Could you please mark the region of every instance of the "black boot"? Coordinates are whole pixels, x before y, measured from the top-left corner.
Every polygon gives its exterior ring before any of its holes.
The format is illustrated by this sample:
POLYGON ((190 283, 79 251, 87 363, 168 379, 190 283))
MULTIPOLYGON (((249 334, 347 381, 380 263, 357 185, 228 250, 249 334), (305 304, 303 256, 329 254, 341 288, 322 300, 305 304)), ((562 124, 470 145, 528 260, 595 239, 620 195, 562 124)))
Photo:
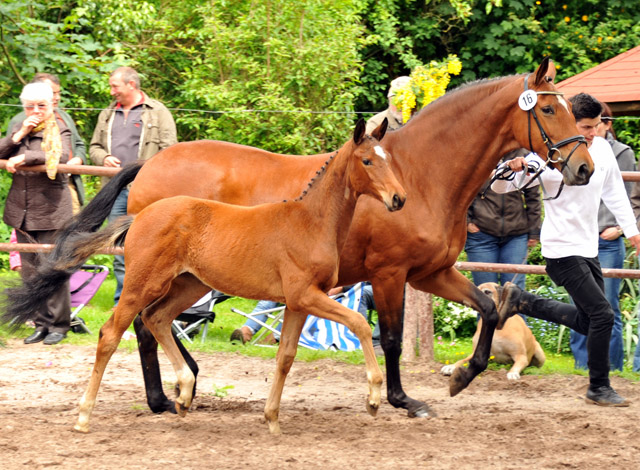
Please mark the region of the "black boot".
POLYGON ((496 327, 498 329, 502 329, 507 319, 516 314, 522 311, 520 300, 523 292, 518 286, 510 282, 506 282, 502 289, 497 307, 498 317, 498 323, 496 327))

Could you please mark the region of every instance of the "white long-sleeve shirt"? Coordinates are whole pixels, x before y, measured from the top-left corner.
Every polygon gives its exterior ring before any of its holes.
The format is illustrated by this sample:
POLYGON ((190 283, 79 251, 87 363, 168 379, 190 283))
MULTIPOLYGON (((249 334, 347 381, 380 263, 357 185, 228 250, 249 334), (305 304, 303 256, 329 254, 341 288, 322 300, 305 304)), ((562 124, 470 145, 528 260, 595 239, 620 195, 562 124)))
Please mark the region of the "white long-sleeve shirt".
MULTIPOLYGON (((629 199, 625 190, 621 174, 611 147, 605 139, 596 136, 589 149, 594 165, 594 172, 588 184, 583 186, 564 186, 558 199, 544 200, 544 218, 541 230, 541 253, 545 258, 556 259, 571 256, 594 258, 598 255, 598 210, 601 199, 615 217, 618 224, 622 229, 626 237, 631 237, 639 233, 629 199)), ((562 180, 561 172, 549 166, 540 175, 547 197, 556 196, 562 180)), ((534 174, 523 177, 522 172, 517 172, 513 181, 497 180, 491 186, 495 192, 502 193, 513 191, 525 185, 534 174)), ((525 157, 527 161, 534 161, 543 166, 544 162, 538 155, 532 153, 525 157)), ((538 179, 531 184, 540 184, 538 179)))

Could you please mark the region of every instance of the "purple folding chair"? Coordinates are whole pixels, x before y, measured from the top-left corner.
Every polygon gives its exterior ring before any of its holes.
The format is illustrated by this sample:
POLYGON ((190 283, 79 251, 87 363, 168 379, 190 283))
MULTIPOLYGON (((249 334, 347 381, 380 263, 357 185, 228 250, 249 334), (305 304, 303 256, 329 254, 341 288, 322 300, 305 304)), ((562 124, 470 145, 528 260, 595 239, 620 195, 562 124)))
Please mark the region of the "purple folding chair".
POLYGON ((83 265, 80 270, 72 274, 70 278, 70 291, 72 312, 71 313, 71 329, 76 333, 86 332, 91 333, 84 320, 77 316, 83 307, 89 303, 98 290, 109 273, 108 267, 101 265, 83 265))

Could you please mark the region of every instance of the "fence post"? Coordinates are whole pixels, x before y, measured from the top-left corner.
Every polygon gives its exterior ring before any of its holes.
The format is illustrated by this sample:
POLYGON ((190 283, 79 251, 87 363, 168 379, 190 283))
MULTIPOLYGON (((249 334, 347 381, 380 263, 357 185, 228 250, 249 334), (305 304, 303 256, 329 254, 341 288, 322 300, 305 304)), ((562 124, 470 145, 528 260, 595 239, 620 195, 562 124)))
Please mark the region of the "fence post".
POLYGON ((415 361, 418 356, 420 361, 428 362, 434 360, 433 341, 433 326, 432 295, 418 290, 416 290, 406 283, 405 292, 405 301, 403 329, 403 349, 402 362, 408 362, 415 361))

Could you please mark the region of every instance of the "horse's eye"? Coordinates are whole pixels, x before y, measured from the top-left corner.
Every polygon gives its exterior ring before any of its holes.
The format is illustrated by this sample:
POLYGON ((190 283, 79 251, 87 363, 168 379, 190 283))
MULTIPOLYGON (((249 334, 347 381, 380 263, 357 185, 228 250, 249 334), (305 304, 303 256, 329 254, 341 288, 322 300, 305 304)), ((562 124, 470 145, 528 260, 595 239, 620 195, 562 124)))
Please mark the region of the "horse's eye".
POLYGON ((544 114, 554 115, 554 110, 553 106, 549 105, 547 106, 545 106, 541 109, 544 114))
POLYGON ((368 166, 372 165, 372 161, 370 159, 366 159, 366 158, 362 160, 362 161, 365 166, 368 166))

